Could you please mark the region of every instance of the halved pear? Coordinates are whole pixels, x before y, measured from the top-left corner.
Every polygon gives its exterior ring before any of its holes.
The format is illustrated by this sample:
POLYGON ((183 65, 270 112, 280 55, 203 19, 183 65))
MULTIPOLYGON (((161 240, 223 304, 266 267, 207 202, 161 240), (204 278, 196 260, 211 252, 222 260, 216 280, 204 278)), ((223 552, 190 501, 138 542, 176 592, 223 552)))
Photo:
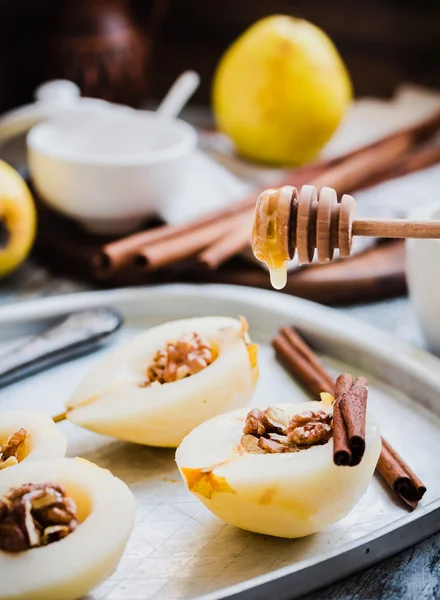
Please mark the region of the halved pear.
POLYGON ((0 480, 0 496, 6 495, 10 489, 29 483, 56 483, 64 486, 67 495, 76 502, 79 526, 65 538, 45 546, 33 548, 19 553, 0 552, 0 571, 1 575, 0 600, 72 600, 82 597, 112 573, 122 554, 134 524, 135 508, 134 496, 124 482, 113 476, 110 472, 82 459, 74 458, 23 464, 19 469, 6 469, 0 480))
POLYGON ((43 460, 56 458, 65 456, 66 448, 66 438, 57 428, 53 420, 49 416, 42 412, 34 410, 14 410, 10 411, 0 412, 0 445, 6 444, 12 435, 23 429, 25 430, 25 439, 18 449, 16 461, 10 459, 4 462, 0 461, 0 475, 7 467, 26 462, 43 460))
POLYGON ((35 237, 37 221, 36 212, 33 197, 26 183, 17 171, 10 165, 0 159, 0 279, 16 269, 26 258, 32 246, 35 237))
POLYGON ((197 425, 223 412, 249 404, 257 380, 256 347, 248 344, 245 327, 242 321, 224 317, 206 317, 169 322, 149 330, 120 347, 97 366, 80 384, 67 403, 67 417, 70 421, 94 431, 127 441, 154 446, 177 447, 184 437, 197 425), (197 373, 174 382, 145 386, 147 369, 158 350, 165 348, 167 343, 191 333, 197 333, 211 344, 215 358, 212 363, 197 373))
MULTIPOLYGON (((176 462, 189 489, 218 517, 228 523, 253 532, 288 538, 302 537, 319 531, 346 516, 366 491, 375 469, 381 449, 381 439, 376 421, 371 415, 367 415, 366 436, 366 450, 361 463, 355 467, 338 467, 333 462, 333 445, 332 441, 295 452, 278 454, 247 453, 239 446, 247 410, 238 410, 215 418, 199 426, 185 438, 176 453, 176 462)), ((303 402, 294 404, 277 404, 276 406, 286 411, 290 418, 303 412, 322 410, 332 413, 332 407, 324 402, 303 402)))

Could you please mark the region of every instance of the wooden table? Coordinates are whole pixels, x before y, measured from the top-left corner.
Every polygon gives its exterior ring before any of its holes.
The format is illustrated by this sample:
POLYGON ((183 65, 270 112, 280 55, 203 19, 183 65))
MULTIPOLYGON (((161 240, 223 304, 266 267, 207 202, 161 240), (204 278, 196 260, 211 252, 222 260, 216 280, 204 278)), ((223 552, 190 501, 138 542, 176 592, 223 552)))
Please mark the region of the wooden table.
MULTIPOLYGON (((397 600, 427 600, 433 598, 440 598, 440 533, 391 558, 335 584, 305 597, 301 600, 397 600)), ((0 305, 11 302, 49 295, 67 293, 89 289, 85 286, 65 278, 54 277, 44 268, 34 264, 28 264, 19 273, 0 283, 0 305)), ((402 298, 356 307, 337 309, 394 334, 422 348, 423 341, 408 299, 402 298)))

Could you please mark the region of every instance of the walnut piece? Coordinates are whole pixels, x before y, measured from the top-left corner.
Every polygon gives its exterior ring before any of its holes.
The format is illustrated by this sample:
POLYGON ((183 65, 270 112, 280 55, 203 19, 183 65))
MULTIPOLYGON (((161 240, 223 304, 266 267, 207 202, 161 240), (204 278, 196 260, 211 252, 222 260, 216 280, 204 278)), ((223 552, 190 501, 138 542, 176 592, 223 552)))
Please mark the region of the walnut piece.
POLYGON ((252 409, 247 415, 243 432, 250 435, 261 436, 272 432, 286 434, 289 423, 289 419, 286 412, 273 406, 269 406, 265 411, 256 408, 252 409))
POLYGON ((260 436, 266 433, 264 422, 264 411, 254 408, 248 414, 246 418, 243 433, 254 436, 260 436))
POLYGON ((259 438, 253 435, 249 434, 244 434, 241 438, 241 446, 246 452, 259 453, 264 453, 264 451, 259 445, 259 438))
POLYGON ((26 438, 26 431, 23 427, 10 436, 6 444, 0 445, 0 470, 4 468, 18 464, 18 453, 20 449, 25 442, 26 438))
POLYGON ((214 360, 214 352, 210 343, 196 333, 191 333, 184 335, 173 342, 168 342, 165 349, 158 350, 152 362, 147 369, 147 378, 146 387, 156 382, 161 384, 173 382, 195 374, 199 372, 211 364, 214 360))
POLYGON ((255 408, 250 411, 246 418, 240 445, 244 451, 252 453, 277 453, 296 452, 317 445, 326 443, 332 435, 332 415, 322 411, 308 411, 294 416, 290 421, 286 412, 278 408, 272 406, 265 410, 255 408))
POLYGON ((293 417, 290 422, 287 433, 287 437, 289 441, 299 446, 305 446, 321 444, 327 442, 332 434, 332 426, 331 428, 332 415, 322 411, 312 412, 314 411, 307 411, 293 417))
POLYGON ((76 514, 76 505, 72 498, 67 496, 63 487, 52 483, 45 483, 41 484, 25 484, 17 488, 10 490, 6 496, 0 497, 0 549, 7 552, 20 552, 35 547, 43 546, 57 541, 69 535, 78 525, 76 514))
POLYGON ((276 453, 295 452, 296 450, 295 446, 287 442, 287 437, 283 436, 286 440, 278 440, 271 437, 266 438, 261 436, 258 441, 258 444, 260 448, 268 453, 276 453))

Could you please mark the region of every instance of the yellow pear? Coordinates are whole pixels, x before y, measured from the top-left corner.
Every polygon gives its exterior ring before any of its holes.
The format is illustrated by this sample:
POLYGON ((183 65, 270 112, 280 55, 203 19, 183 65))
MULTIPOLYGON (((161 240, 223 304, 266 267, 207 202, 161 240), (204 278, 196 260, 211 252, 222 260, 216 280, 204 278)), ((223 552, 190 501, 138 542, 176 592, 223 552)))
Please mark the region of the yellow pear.
MULTIPOLYGON (((295 538, 317 533, 346 516, 365 493, 373 475, 381 450, 381 439, 378 425, 373 415, 367 414, 366 431, 366 451, 361 463, 354 467, 338 467, 333 462, 333 441, 288 453, 265 453, 258 447, 257 452, 244 450, 241 442, 247 409, 242 409, 220 415, 200 425, 184 438, 176 453, 176 462, 188 488, 210 511, 225 522, 249 531, 280 537, 295 538)), ((331 415, 333 411, 331 404, 307 401, 290 404, 279 403, 275 409, 285 411, 290 419, 296 415, 318 410, 331 415)))
POLYGON ((313 158, 330 138, 338 126, 351 99, 351 83, 345 67, 333 43, 323 31, 307 21, 286 16, 274 15, 258 21, 248 29, 233 43, 220 60, 213 82, 213 107, 218 128, 233 140, 239 153, 246 157, 261 162, 279 165, 288 165, 304 163, 313 158))
POLYGON ((63 433, 58 430, 52 418, 42 412, 34 410, 13 410, 0 412, 0 477, 4 469, 13 466, 21 466, 26 463, 64 457, 66 450, 66 439, 63 433))
POLYGON ((249 343, 246 322, 226 317, 200 317, 169 322, 150 329, 122 345, 109 355, 90 372, 74 391, 67 403, 67 420, 96 432, 134 443, 165 447, 177 447, 185 436, 194 428, 212 417, 232 409, 249 405, 258 377, 257 346, 249 343), (154 364, 155 358, 171 342, 178 344, 190 332, 198 333, 212 348, 216 359, 197 373, 167 383, 149 382, 147 376, 148 366, 154 364))
POLYGON ((0 278, 11 272, 23 262, 31 249, 36 230, 36 212, 32 196, 26 184, 20 175, 9 165, 0 160, 0 278))
MULTIPOLYGON (((134 525, 135 513, 135 499, 127 485, 108 471, 88 461, 78 458, 60 458, 27 463, 15 469, 5 469, 0 478, 0 498, 4 498, 22 486, 62 486, 74 505, 78 522, 77 528, 65 537, 46 545, 38 543, 41 534, 37 531, 31 548, 15 552, 0 550, 0 600, 74 600, 82 597, 112 574, 118 564, 134 525)), ((34 501, 42 501, 41 496, 34 496, 31 490, 26 496, 26 502, 34 510, 34 501)), ((25 525, 29 533, 33 528, 28 516, 25 525)))

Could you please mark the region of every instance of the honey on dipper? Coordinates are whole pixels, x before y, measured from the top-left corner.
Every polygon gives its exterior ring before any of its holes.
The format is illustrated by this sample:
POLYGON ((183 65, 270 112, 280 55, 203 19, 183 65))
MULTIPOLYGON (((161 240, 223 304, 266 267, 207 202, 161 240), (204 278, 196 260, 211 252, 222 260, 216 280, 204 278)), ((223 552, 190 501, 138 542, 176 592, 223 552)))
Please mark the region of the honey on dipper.
POLYGON ((282 289, 287 283, 287 264, 291 259, 291 251, 289 247, 289 235, 292 199, 297 190, 291 186, 285 186, 279 189, 268 189, 259 195, 257 202, 252 237, 252 249, 256 258, 267 265, 269 269, 271 284, 276 289, 282 289))
POLYGON ((410 221, 402 219, 355 219, 356 203, 352 196, 344 194, 339 202, 335 190, 325 186, 318 192, 314 186, 305 185, 298 189, 292 186, 284 186, 278 189, 270 189, 263 191, 257 199, 252 238, 252 249, 256 258, 268 266, 272 285, 276 289, 282 289, 287 283, 287 265, 297 251, 299 264, 311 264, 316 250, 318 263, 325 263, 333 259, 334 249, 338 249, 341 258, 350 257, 353 235, 384 238, 440 238, 440 221, 410 221))

